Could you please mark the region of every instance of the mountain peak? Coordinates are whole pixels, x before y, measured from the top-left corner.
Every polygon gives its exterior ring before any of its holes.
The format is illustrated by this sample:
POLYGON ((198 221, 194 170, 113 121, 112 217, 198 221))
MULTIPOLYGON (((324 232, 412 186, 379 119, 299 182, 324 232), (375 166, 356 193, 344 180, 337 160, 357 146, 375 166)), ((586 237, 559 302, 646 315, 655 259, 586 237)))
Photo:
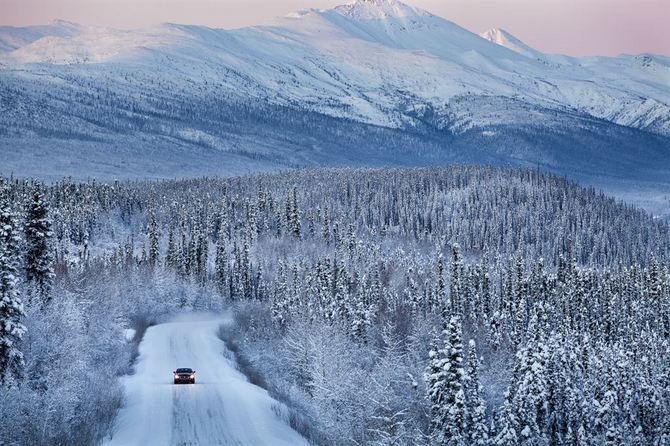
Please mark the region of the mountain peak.
POLYGON ((481 37, 491 42, 509 49, 523 55, 534 58, 537 52, 515 36, 503 29, 499 28, 492 28, 479 35, 481 37))
POLYGON ((80 29, 81 25, 80 24, 65 20, 61 19, 55 19, 51 21, 51 25, 54 26, 62 28, 73 29, 80 29))
POLYGON ((422 16, 430 16, 428 12, 407 5, 397 0, 357 0, 352 3, 336 7, 335 10, 342 15, 352 18, 362 20, 376 20, 392 18, 404 18, 422 16))

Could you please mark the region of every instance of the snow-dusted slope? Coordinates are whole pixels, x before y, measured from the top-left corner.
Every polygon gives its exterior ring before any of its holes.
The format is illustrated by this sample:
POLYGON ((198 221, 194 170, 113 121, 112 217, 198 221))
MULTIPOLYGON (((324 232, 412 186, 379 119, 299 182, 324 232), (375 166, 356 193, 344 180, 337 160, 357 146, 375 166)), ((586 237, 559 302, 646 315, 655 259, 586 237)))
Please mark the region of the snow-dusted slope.
POLYGON ((176 321, 149 327, 141 343, 134 374, 124 378, 125 402, 117 417, 113 430, 104 443, 106 446, 183 445, 226 445, 253 446, 264 445, 309 446, 308 442, 289 426, 285 407, 270 397, 266 391, 250 383, 235 367, 230 353, 216 334, 223 320, 211 315, 186 315, 176 321), (196 385, 172 385, 172 371, 180 367, 196 369, 196 385))
POLYGON ((14 50, 8 57, 12 61, 22 64, 45 63, 57 65, 108 62, 135 56, 139 51, 151 48, 158 49, 172 45, 177 45, 187 36, 174 27, 163 26, 146 30, 130 31, 91 27, 87 28, 78 27, 79 32, 69 35, 55 34, 45 36, 14 50))
POLYGON ((415 8, 396 0, 362 0, 336 7, 334 10, 342 15, 357 20, 367 20, 404 19, 408 21, 422 17, 430 17, 430 14, 425 11, 415 8))
POLYGON ((480 34, 481 37, 491 42, 509 49, 529 57, 537 57, 539 53, 505 30, 498 28, 492 28, 480 34))
MULTIPOLYGON (((543 57, 503 30, 490 31, 484 39, 446 20, 394 0, 359 0, 330 10, 309 10, 278 20, 273 26, 226 30, 193 26, 167 25, 145 30, 128 31, 88 28, 70 36, 48 36, 28 43, 1 57, 0 63, 6 67, 50 72, 62 65, 87 64, 80 69, 70 66, 67 73, 103 76, 120 70, 164 78, 170 82, 219 84, 236 93, 384 126, 401 127, 412 124, 413 116, 405 111, 429 104, 437 113, 455 98, 463 96, 498 96, 519 99, 537 106, 559 110, 567 108, 625 125, 670 135, 670 70, 667 58, 649 55, 644 63, 633 57, 577 59, 551 56, 543 57)), ((488 125, 496 122, 479 122, 473 117, 470 125, 488 125)))
POLYGON ((67 37, 76 35, 82 30, 79 25, 61 20, 57 20, 49 25, 39 26, 18 27, 8 26, 0 26, 0 53, 9 52, 20 48, 47 36, 62 37, 67 37))
POLYGON ((278 19, 270 25, 229 30, 172 24, 127 31, 80 26, 70 35, 53 34, 26 40, 0 55, 0 159, 0 173, 48 176, 158 177, 229 174, 258 170, 323 165, 424 165, 461 162, 540 166, 576 178, 670 179, 670 58, 654 55, 578 58, 543 54, 524 46, 510 35, 491 35, 495 43, 444 19, 393 0, 360 0, 328 10, 305 10, 278 19))

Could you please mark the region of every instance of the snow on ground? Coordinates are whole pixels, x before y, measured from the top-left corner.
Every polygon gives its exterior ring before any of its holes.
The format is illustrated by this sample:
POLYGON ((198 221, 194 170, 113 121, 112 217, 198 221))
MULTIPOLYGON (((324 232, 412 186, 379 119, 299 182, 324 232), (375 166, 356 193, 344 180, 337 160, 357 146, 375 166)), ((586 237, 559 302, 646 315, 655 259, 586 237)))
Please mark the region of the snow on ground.
POLYGON ((480 34, 481 37, 498 45, 503 46, 527 57, 540 57, 539 53, 505 30, 498 28, 492 28, 483 33, 480 34))
POLYGON ((192 314, 148 328, 139 348, 139 355, 134 374, 123 379, 126 397, 124 404, 116 419, 111 438, 107 438, 104 444, 108 446, 120 445, 124 446, 156 444, 165 445, 309 445, 307 441, 291 428, 279 414, 285 413, 284 406, 272 399, 265 390, 248 382, 245 376, 236 369, 224 344, 217 336, 218 329, 224 321, 221 316, 206 314, 192 314), (189 367, 196 370, 196 385, 173 385, 171 372, 180 367, 189 367))
POLYGON ((130 342, 134 339, 136 331, 137 330, 130 328, 128 328, 123 330, 124 340, 125 338, 126 342, 130 342))

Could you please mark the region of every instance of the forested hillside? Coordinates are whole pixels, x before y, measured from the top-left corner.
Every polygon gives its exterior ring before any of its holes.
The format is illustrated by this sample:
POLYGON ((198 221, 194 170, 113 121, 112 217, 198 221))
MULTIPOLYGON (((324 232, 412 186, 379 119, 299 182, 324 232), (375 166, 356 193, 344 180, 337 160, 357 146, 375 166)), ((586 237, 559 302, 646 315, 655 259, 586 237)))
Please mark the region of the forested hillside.
POLYGON ((8 444, 87 444, 104 435, 122 397, 116 378, 131 371, 135 344, 124 339, 124 329, 135 329, 136 342, 144 327, 171 313, 193 310, 232 311, 234 323, 220 332, 250 377, 292 408, 292 425, 317 444, 435 445, 593 445, 616 444, 660 445, 670 443, 670 235, 667 223, 595 191, 540 171, 462 166, 424 169, 318 170, 217 179, 149 182, 81 183, 66 180, 50 185, 7 178, 0 194, 0 328, 0 359, 3 371, 0 395, 0 431, 8 444))

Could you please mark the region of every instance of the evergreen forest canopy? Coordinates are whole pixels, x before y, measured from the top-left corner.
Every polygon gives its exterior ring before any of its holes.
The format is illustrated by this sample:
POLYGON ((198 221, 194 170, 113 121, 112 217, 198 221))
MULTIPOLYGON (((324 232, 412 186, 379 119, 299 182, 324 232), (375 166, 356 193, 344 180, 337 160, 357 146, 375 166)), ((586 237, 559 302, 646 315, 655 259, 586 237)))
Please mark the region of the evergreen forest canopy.
POLYGON ((30 180, 4 179, 0 188, 0 428, 8 444, 87 444, 105 435, 123 396, 117 378, 130 371, 143 328, 179 311, 229 311, 235 323, 220 333, 249 375, 291 408, 293 426, 317 444, 553 445, 670 444, 670 235, 667 222, 564 179, 535 170, 458 166, 420 169, 329 169, 215 179, 152 182, 76 183, 67 179, 47 186, 30 180), (135 329, 135 340, 126 342, 122 330, 135 329))

